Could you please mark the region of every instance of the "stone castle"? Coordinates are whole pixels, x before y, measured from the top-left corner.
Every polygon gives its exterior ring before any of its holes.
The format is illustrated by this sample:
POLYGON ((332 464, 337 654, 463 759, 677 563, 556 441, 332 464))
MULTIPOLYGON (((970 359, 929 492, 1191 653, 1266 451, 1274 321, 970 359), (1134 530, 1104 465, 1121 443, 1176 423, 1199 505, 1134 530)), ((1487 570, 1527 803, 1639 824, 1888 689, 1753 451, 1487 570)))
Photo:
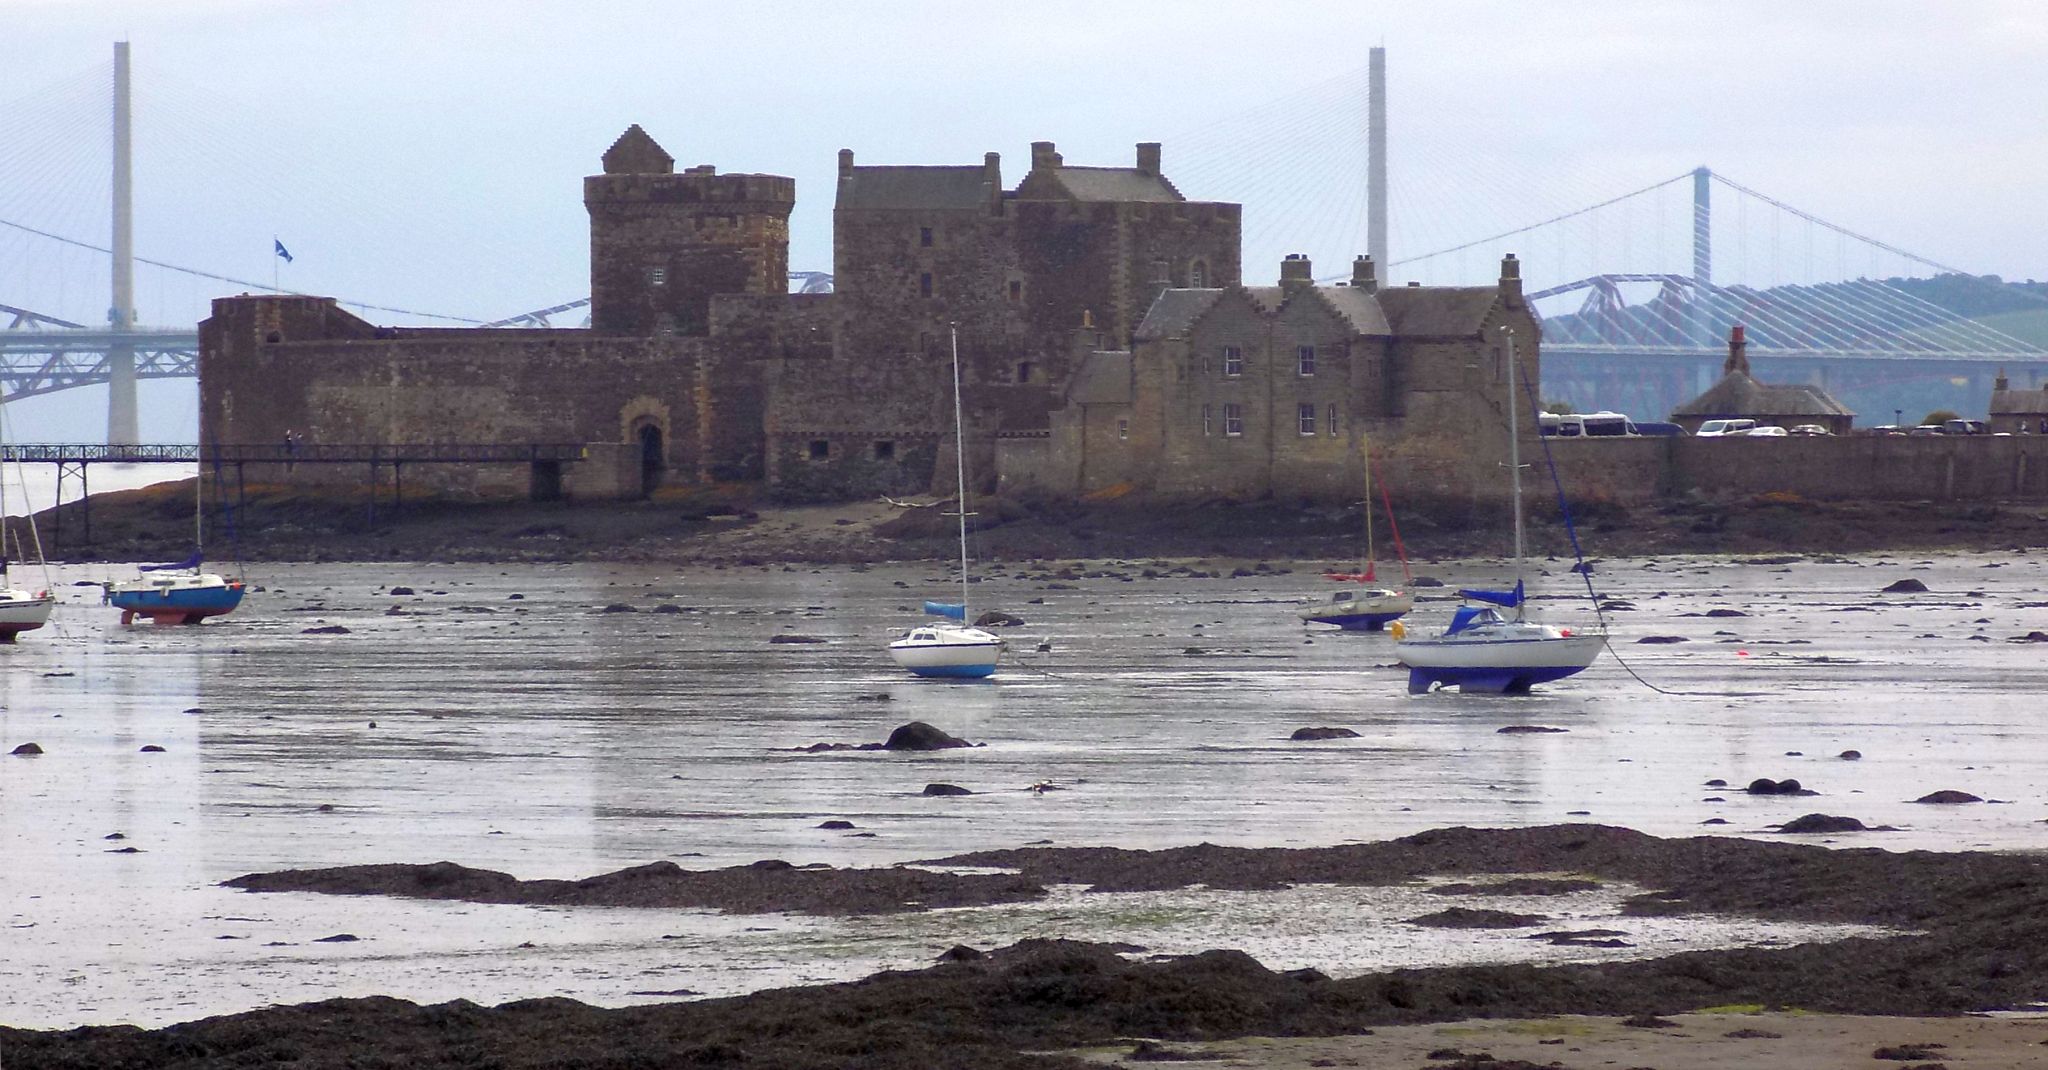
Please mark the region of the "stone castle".
MULTIPOLYGON (((1134 491, 1167 497, 1355 498, 1365 448, 1399 458, 1408 483, 1459 495, 1496 483, 1507 396, 1504 347, 1513 339, 1523 374, 1536 381, 1538 333, 1511 256, 1494 287, 1382 287, 1365 258, 1337 285, 1317 285, 1307 259, 1288 258, 1277 287, 1241 284, 1241 205, 1187 200, 1164 174, 1159 144, 1139 143, 1131 167, 1068 166, 1050 141, 1033 144, 1028 172, 1007 189, 997 153, 966 166, 866 166, 840 151, 833 223, 835 293, 788 294, 788 220, 796 194, 792 178, 685 168, 636 125, 613 143, 583 187, 591 234, 591 326, 574 330, 376 327, 315 296, 247 296, 219 299, 201 329, 201 440, 213 444, 561 443, 584 446, 584 460, 561 466, 440 466, 407 478, 449 493, 627 498, 675 485, 750 482, 785 500, 821 500, 950 488, 953 444, 950 339, 957 330, 973 481, 1055 496, 1134 491)), ((359 483, 360 470, 301 464, 262 478, 359 483)))

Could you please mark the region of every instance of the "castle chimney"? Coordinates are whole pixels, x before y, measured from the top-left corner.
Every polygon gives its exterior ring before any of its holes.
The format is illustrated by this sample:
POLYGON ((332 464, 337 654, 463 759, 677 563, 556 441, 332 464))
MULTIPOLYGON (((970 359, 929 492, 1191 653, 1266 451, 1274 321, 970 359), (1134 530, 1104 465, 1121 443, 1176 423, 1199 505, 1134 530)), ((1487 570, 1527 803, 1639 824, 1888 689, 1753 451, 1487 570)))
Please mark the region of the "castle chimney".
POLYGON ((854 167, 854 152, 849 148, 844 148, 838 151, 838 176, 842 179, 850 177, 854 167))
POLYGON ((1367 293, 1376 293, 1379 288, 1374 261, 1369 255, 1360 255, 1354 260, 1351 284, 1354 288, 1364 289, 1367 293))
POLYGON ((1000 154, 995 152, 986 152, 984 158, 984 169, 983 180, 989 200, 989 207, 992 214, 1000 214, 1003 196, 1003 187, 1000 163, 1000 154))
POLYGON ((1724 375, 1739 373, 1749 375, 1750 371, 1746 356, 1746 340, 1744 324, 1735 324, 1731 330, 1729 338, 1729 352, 1724 365, 1724 375))
POLYGON ((2009 383, 2005 369, 2001 367, 1994 381, 1994 392, 2005 392, 2009 390, 2009 383))
POLYGON ((1161 174, 1161 144, 1156 142, 1144 142, 1136 144, 1136 169, 1139 173, 1155 177, 1161 174))
POLYGON ((1524 307, 1522 284, 1518 258, 1512 253, 1507 253, 1502 260, 1499 287, 1505 305, 1512 309, 1520 309, 1524 307))
POLYGON ((1290 296, 1302 289, 1313 286, 1312 263, 1306 255, 1297 253, 1288 255, 1281 264, 1280 277, 1280 287, 1283 293, 1290 296))
POLYGON ((1055 143, 1050 141, 1032 142, 1031 170, 1059 168, 1063 158, 1055 151, 1055 143))

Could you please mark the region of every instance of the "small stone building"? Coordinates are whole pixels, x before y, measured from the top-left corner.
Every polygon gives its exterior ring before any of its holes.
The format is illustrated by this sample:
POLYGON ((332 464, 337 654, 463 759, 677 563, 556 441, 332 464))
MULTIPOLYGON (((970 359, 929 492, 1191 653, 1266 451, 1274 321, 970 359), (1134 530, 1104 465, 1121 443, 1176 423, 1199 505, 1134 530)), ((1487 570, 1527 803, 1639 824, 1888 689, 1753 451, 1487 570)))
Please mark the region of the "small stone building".
POLYGON ((1732 327, 1723 378, 1695 399, 1673 411, 1670 419, 1693 435, 1708 419, 1752 419, 1760 426, 1794 427, 1808 424, 1823 426, 1833 435, 1849 434, 1855 415, 1819 386, 1804 384, 1765 384, 1753 378, 1747 358, 1744 326, 1738 324, 1732 327))
MULTIPOLYGON (((997 445, 1004 491, 1080 495, 1134 491, 1164 499, 1287 497, 1341 502, 1361 493, 1366 442, 1382 468, 1411 492, 1438 497, 1504 497, 1507 483, 1498 476, 1507 434, 1507 350, 1511 331, 1521 376, 1538 381, 1540 357, 1538 326, 1522 295, 1519 263, 1509 255, 1497 286, 1379 288, 1370 258, 1357 258, 1347 284, 1317 285, 1309 259, 1295 255, 1282 262, 1280 286, 1168 289, 1152 303, 1128 350, 1086 353, 1044 433, 1003 436, 997 445)), ((1533 443, 1534 420, 1523 427, 1533 443)))
POLYGON ((2048 434, 2048 388, 2012 389, 2002 369, 1995 380, 1988 410, 1988 424, 1992 432, 2008 432, 2018 434, 2048 434))

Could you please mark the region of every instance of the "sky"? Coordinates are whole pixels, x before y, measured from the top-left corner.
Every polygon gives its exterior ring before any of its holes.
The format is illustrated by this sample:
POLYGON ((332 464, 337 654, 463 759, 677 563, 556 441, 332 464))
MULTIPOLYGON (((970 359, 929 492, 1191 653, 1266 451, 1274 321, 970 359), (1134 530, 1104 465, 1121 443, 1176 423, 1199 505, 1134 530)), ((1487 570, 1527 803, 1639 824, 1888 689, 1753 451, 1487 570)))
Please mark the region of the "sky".
MULTIPOLYGON (((1362 250, 1364 67, 1369 46, 1388 48, 1393 281, 1472 282, 1516 250, 1533 285, 1614 270, 1684 270, 1691 185, 1681 181, 1599 213, 1425 262, 1403 259, 1509 231, 1709 166, 1753 190, 1936 263, 2014 278, 2048 277, 2048 76, 2048 6, 2033 2, 1439 2, 1136 0, 985 5, 907 0, 829 4, 415 0, 0 0, 0 218, 93 244, 107 243, 107 89, 112 41, 130 40, 135 61, 137 254, 257 284, 339 296, 379 323, 493 319, 586 296, 589 258, 580 182, 626 125, 640 123, 684 165, 794 176, 791 267, 829 271, 832 174, 842 146, 864 163, 969 164, 1000 151, 1009 185, 1022 176, 1032 140, 1055 140, 1068 163, 1128 164, 1135 141, 1163 140, 1166 171, 1189 196, 1246 203, 1246 281, 1270 281, 1285 252, 1308 252, 1330 274, 1362 250)), ((1929 270, 1717 187, 1716 273, 1763 282, 1929 270)), ((0 227, 0 301, 84 322, 104 320, 106 256, 0 227)), ((137 273, 143 321, 191 323, 211 297, 248 287, 147 268, 137 273)), ((17 406, 25 434, 53 434, 99 410, 78 391, 17 406)))

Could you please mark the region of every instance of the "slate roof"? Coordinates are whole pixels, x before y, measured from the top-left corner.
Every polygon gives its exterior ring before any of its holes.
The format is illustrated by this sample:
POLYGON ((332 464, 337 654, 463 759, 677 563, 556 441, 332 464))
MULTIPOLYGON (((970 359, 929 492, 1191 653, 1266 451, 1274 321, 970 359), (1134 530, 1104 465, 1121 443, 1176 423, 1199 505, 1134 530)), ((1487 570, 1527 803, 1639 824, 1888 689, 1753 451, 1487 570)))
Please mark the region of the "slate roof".
POLYGON ((838 184, 837 207, 861 209, 915 210, 920 209, 956 210, 986 208, 996 195, 987 187, 985 168, 977 166, 856 166, 838 184))
POLYGON ((1673 410, 1672 416, 1717 418, 1762 417, 1778 419, 1796 417, 1852 417, 1856 414, 1842 405, 1819 387, 1802 384, 1761 384, 1746 372, 1730 372, 1697 398, 1673 410))
MULTIPOLYGON (((1168 289, 1163 291, 1148 310, 1134 333, 1137 340, 1155 340, 1184 332, 1207 311, 1225 290, 1221 288, 1206 289, 1168 289)), ((1363 336, 1385 336, 1393 333, 1375 294, 1349 287, 1314 287, 1308 293, 1346 321, 1357 334, 1363 336)), ((1268 312, 1276 310, 1287 301, 1286 291, 1278 286, 1242 287, 1252 301, 1268 312)))
POLYGON ((1132 354, 1127 351, 1098 351, 1085 354, 1067 390, 1068 404, 1129 404, 1132 400, 1132 354))
POLYGON ((1051 177, 1072 199, 1085 202, 1137 202, 1168 203, 1185 201, 1185 197, 1162 176, 1150 174, 1131 168, 1061 166, 1054 168, 1038 168, 1037 173, 1051 177))
POLYGON ((1479 335, 1485 319, 1500 297, 1499 289, 1493 286, 1477 287, 1404 287, 1382 288, 1376 295, 1391 333, 1404 336, 1425 337, 1466 337, 1479 335))
POLYGON ((2013 415, 2017 414, 2036 415, 2048 414, 2048 388, 2038 389, 2014 390, 1993 390, 1988 412, 1992 415, 2013 415))

